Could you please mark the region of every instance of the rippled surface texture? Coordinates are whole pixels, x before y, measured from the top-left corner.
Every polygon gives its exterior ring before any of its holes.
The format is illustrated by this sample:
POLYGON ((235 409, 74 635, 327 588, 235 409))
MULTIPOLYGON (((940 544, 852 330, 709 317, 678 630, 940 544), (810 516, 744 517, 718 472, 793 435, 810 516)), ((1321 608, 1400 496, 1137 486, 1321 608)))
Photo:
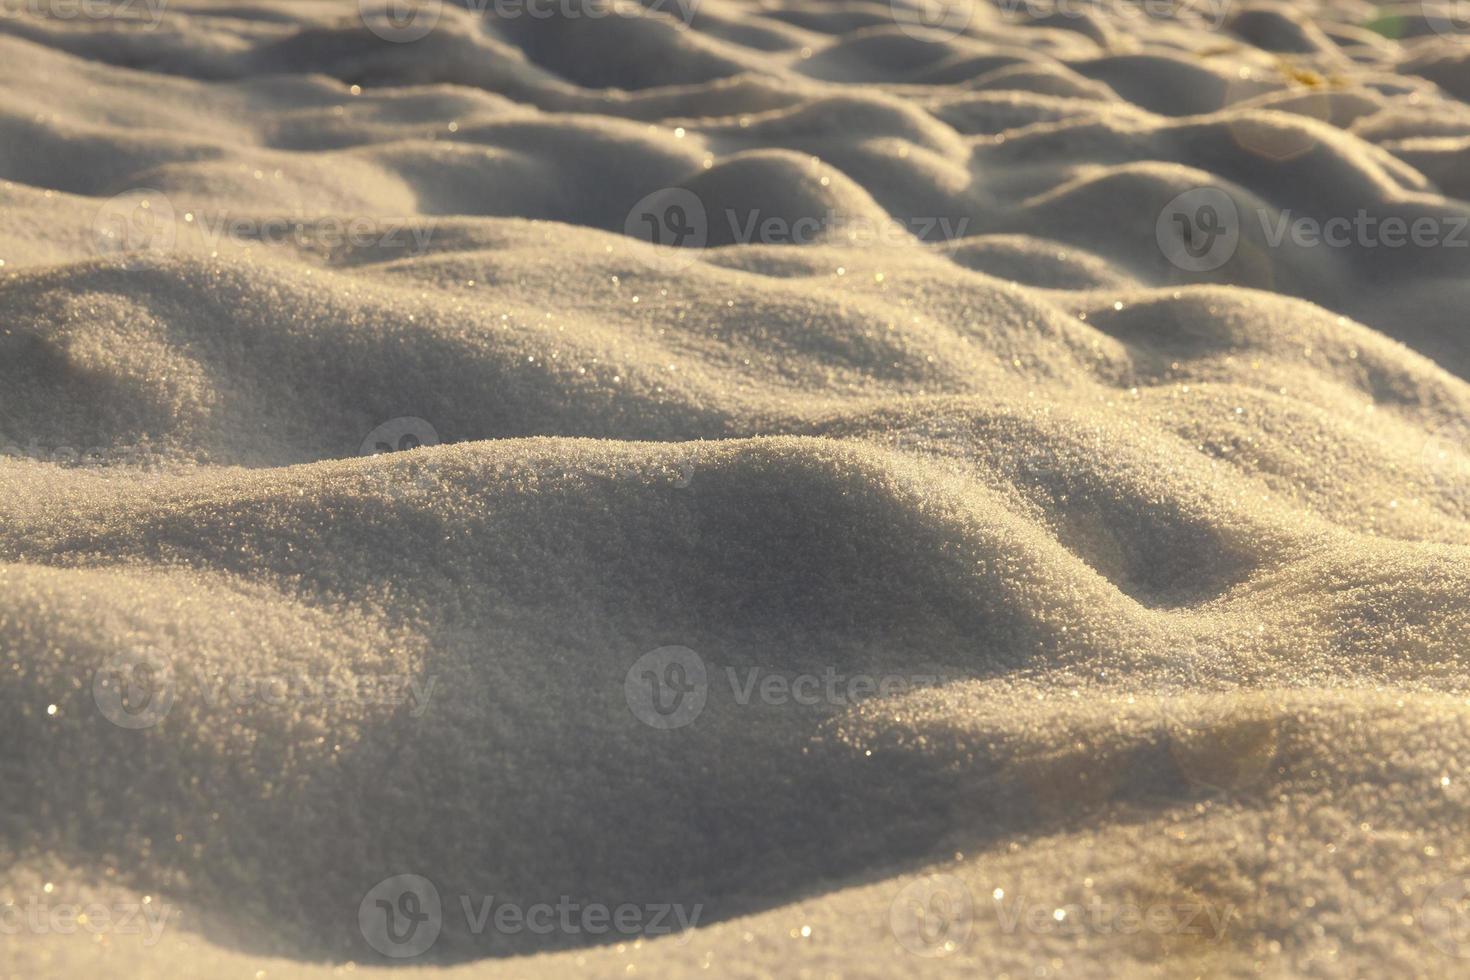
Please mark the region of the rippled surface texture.
POLYGON ((382 13, 339 2, 113 4, 0 2, 0 903, 0 971, 25 976, 328 976, 412 967, 459 976, 1453 976, 1470 965, 1470 638, 1470 229, 1470 38, 1453 8, 1208 3, 1147 14, 1142 3, 899 8, 871 2, 705 0, 694 9, 426 5, 382 13))

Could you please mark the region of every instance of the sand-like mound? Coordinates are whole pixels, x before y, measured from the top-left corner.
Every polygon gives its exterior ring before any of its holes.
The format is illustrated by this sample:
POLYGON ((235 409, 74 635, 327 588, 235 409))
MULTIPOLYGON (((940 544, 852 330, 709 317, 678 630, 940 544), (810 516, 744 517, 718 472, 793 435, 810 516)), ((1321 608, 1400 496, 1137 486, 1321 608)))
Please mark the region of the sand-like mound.
POLYGON ((1470 24, 1453 5, 1052 3, 576 2, 0 2, 0 976, 322 976, 410 969, 459 976, 1455 976, 1470 964, 1470 334, 1470 24))

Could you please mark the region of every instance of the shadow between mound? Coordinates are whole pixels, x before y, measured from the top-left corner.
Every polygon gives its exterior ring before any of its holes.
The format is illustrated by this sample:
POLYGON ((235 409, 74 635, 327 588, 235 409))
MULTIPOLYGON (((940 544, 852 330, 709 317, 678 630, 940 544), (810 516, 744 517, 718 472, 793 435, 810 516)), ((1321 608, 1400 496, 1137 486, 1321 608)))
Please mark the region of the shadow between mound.
MULTIPOLYGON (((50 855, 78 868, 115 868, 121 881, 184 910, 183 925, 219 945, 251 954, 323 962, 393 962, 376 954, 359 928, 359 911, 377 884, 396 875, 415 874, 433 883, 443 902, 442 933, 414 963, 450 963, 633 940, 639 933, 579 934, 477 929, 469 912, 487 902, 529 908, 537 903, 682 908, 702 923, 760 910, 877 863, 923 855, 948 828, 943 783, 903 778, 889 766, 813 740, 820 719, 785 724, 744 718, 747 707, 713 705, 688 732, 657 732, 628 717, 635 729, 620 739, 579 730, 576 746, 496 747, 482 727, 471 747, 404 711, 382 720, 356 750, 306 778, 280 774, 281 797, 265 781, 252 799, 232 784, 231 759, 205 765, 180 764, 198 745, 113 728, 102 719, 57 747, 74 757, 81 753, 131 754, 134 765, 97 765, 83 789, 62 802, 42 787, 46 772, 23 764, 8 766, 7 798, 45 802, 13 808, 5 821, 5 850, 50 855), (177 780, 199 803, 191 813, 179 810, 177 780), (555 785, 554 794, 529 789, 527 781, 555 785)), ((17 730, 18 713, 7 712, 9 744, 30 744, 40 733, 17 730)), ((474 709, 451 702, 444 711, 460 714, 474 709)))
MULTIPOLYGON (((394 712, 333 769, 290 780, 292 796, 230 794, 224 774, 190 779, 191 790, 214 806, 214 828, 179 842, 168 810, 147 808, 188 742, 132 741, 137 768, 97 766, 67 812, 12 810, 5 822, 6 849, 51 853, 81 867, 116 867, 126 882, 186 909, 185 925, 214 943, 246 953, 310 961, 424 965, 533 954, 633 940, 642 930, 596 936, 557 930, 545 935, 474 925, 477 909, 560 902, 651 910, 675 905, 702 925, 781 906, 801 897, 881 879, 940 859, 957 845, 973 851, 1014 836, 1040 837, 1083 826, 1107 809, 1111 820, 1146 820, 1160 809, 1213 795, 1164 743, 1144 741, 1100 767, 1079 756, 1023 774, 984 746, 971 746, 964 761, 837 737, 835 724, 846 708, 739 704, 716 693, 712 675, 710 702, 693 725, 660 732, 628 716, 627 705, 599 704, 572 728, 580 759, 554 743, 516 754, 484 740, 484 723, 468 744, 447 734, 476 707, 456 698, 443 708, 457 720, 437 731, 407 711, 394 712), (433 947, 404 961, 380 957, 365 941, 358 915, 380 882, 407 873, 432 881, 442 906, 433 947), (530 770, 561 787, 556 800, 525 791, 530 770), (356 798, 342 798, 344 779, 356 798)), ((132 736, 99 720, 66 749, 124 744, 132 736)), ((10 788, 42 797, 34 770, 10 788)), ((35 737, 15 730, 17 714, 7 713, 7 735, 35 737)))
MULTIPOLYGON (((156 727, 126 731, 89 709, 92 673, 115 652, 110 597, 143 579, 120 580, 64 622, 17 606, 28 666, 64 656, 63 679, 28 669, 0 676, 0 737, 18 749, 0 769, 8 809, 0 822, 9 849, 60 856, 75 867, 115 868, 119 880, 190 910, 186 922, 218 944, 255 954, 319 961, 379 961, 361 926, 364 904, 385 880, 409 874, 431 882, 442 903, 439 935, 413 962, 456 962, 614 942, 627 936, 478 929, 462 906, 507 905, 700 906, 700 923, 775 907, 873 868, 931 856, 958 829, 989 839, 1037 825, 1037 786, 1004 774, 987 746, 940 760, 834 738, 832 723, 894 679, 902 689, 997 677, 1079 653, 1068 639, 1113 592, 1072 564, 1036 554, 1043 537, 993 519, 978 501, 906 485, 862 454, 793 438, 712 447, 688 487, 630 488, 565 471, 575 443, 534 443, 515 457, 537 485, 494 477, 495 448, 427 450, 446 460, 445 485, 422 500, 390 507, 355 483, 363 463, 293 474, 318 488, 310 497, 289 482, 270 494, 146 512, 73 537, 43 558, 49 564, 169 564, 232 582, 278 582, 277 597, 219 600, 239 618, 142 610, 129 636, 158 619, 181 664, 207 644, 242 671, 365 672, 375 649, 349 643, 355 609, 393 598, 381 615, 414 639, 413 673, 439 690, 424 707, 366 700, 209 703, 180 689, 178 707, 156 727), (686 725, 665 731, 636 712, 632 690, 659 682, 659 698, 687 688, 692 671, 643 658, 682 643, 703 663, 704 706, 686 725), (1028 599, 1044 587, 1072 604, 1066 633, 1052 631, 1028 599), (281 624, 247 622, 284 613, 285 596, 317 613, 283 640, 281 624), (36 709, 71 681, 77 690, 55 719, 36 709), (795 677, 816 678, 799 699, 795 677)), ((67 591, 67 582, 47 579, 38 595, 67 591)), ((917 717, 906 729, 919 739, 932 729, 917 717)))
MULTIPOLYGON (((408 873, 431 881, 449 909, 436 943, 415 962, 520 955, 621 938, 477 931, 458 913, 460 896, 527 907, 568 897, 582 904, 702 907, 701 922, 773 905, 861 868, 925 852, 950 820, 946 781, 913 776, 814 737, 849 701, 823 695, 812 705, 762 694, 767 676, 938 678, 946 662, 957 677, 994 676, 1035 656, 1036 633, 1024 607, 977 591, 973 540, 852 464, 861 461, 796 441, 729 447, 700 469, 693 493, 667 487, 615 500, 591 478, 563 474, 566 492, 548 490, 565 463, 558 446, 546 446, 539 494, 520 493, 472 468, 455 473, 456 494, 394 509, 340 481, 318 500, 292 492, 191 510, 180 525, 162 509, 48 555, 47 562, 169 564, 244 582, 276 581, 333 627, 285 641, 181 612, 161 626, 182 664, 205 643, 229 652, 236 670, 350 672, 369 652, 340 639, 374 584, 395 594, 391 617, 423 642, 414 672, 441 691, 422 713, 400 703, 208 702, 181 688, 173 712, 150 729, 120 729, 91 707, 91 679, 120 642, 90 622, 113 623, 111 596, 142 579, 120 581, 67 621, 20 606, 23 671, 0 678, 0 738, 18 749, 0 769, 8 809, 0 823, 7 848, 61 858, 76 868, 114 869, 117 880, 186 908, 186 923, 219 944, 256 954, 332 962, 378 959, 359 926, 362 903, 383 880, 408 873), (708 667, 708 700, 699 718, 680 730, 656 730, 634 715, 627 687, 643 654, 679 641, 698 649, 708 667), (65 684, 75 690, 56 718, 37 710, 65 684), (58 678, 36 670, 50 652, 65 659, 58 678), (456 513, 475 519, 447 534, 456 513)), ((280 614, 285 603, 234 596, 241 621, 280 614)))

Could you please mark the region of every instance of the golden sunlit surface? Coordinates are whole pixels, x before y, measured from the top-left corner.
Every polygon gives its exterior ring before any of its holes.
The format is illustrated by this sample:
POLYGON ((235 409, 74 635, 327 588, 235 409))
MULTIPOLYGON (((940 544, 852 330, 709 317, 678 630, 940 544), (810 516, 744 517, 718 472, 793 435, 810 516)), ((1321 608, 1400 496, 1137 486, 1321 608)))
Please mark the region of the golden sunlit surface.
POLYGON ((1446 4, 869 0, 0 0, 0 977, 632 977, 1451 977, 1470 971, 1470 331, 1470 6, 1446 4))

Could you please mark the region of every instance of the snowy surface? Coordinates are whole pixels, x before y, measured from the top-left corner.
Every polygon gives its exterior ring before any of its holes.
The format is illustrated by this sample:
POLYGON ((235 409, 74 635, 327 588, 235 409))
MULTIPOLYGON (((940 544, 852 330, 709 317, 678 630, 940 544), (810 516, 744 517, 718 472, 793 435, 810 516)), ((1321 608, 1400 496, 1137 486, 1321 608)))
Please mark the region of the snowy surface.
POLYGON ((904 3, 724 0, 552 18, 449 2, 395 22, 354 2, 146 3, 0 2, 0 975, 336 977, 404 969, 456 976, 1453 976, 1470 968, 1470 384, 1470 37, 1453 7, 1201 3, 1153 20, 1140 3, 979 5, 921 27, 904 3), (371 920, 425 909, 394 889, 401 874, 431 884, 440 905, 427 949, 399 948, 371 920), (515 928, 514 913, 557 904, 632 909, 624 929, 515 928), (1393 246, 1395 221, 1423 234, 1393 246))

